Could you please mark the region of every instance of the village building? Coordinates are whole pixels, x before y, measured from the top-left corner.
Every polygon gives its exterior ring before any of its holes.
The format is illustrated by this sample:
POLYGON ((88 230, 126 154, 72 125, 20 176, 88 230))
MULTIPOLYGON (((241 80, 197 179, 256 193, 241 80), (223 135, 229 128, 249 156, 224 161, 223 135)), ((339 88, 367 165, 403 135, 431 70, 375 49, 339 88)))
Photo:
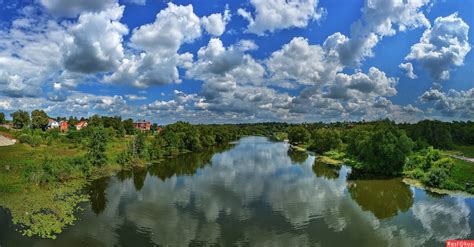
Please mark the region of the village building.
POLYGON ((76 131, 77 129, 78 131, 88 126, 88 123, 85 121, 80 121, 79 123, 75 124, 76 131))
POLYGON ((135 122, 134 125, 135 128, 142 131, 150 131, 151 129, 151 123, 149 121, 141 120, 142 121, 135 122))
POLYGON ((68 131, 68 127, 69 125, 67 121, 62 121, 59 123, 60 131, 62 132, 66 132, 68 131))
POLYGON ((54 119, 50 119, 52 118, 48 119, 48 122, 47 129, 50 129, 59 128, 59 122, 54 119))

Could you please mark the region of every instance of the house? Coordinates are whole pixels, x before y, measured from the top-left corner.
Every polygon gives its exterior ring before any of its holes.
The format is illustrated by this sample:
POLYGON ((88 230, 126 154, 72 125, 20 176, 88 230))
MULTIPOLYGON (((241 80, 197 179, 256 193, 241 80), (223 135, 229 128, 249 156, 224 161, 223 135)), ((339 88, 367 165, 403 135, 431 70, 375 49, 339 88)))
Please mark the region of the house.
POLYGON ((67 132, 68 130, 68 122, 66 121, 62 121, 59 123, 60 129, 60 131, 63 132, 67 132))
POLYGON ((47 129, 59 128, 59 122, 54 119, 50 119, 52 118, 48 119, 48 122, 47 129))
POLYGON ((87 127, 88 123, 85 121, 80 121, 79 123, 75 124, 75 126, 76 130, 80 130, 86 127, 87 127))
POLYGON ((148 121, 143 120, 141 121, 135 122, 134 125, 135 128, 142 131, 149 131, 151 128, 151 123, 148 121))

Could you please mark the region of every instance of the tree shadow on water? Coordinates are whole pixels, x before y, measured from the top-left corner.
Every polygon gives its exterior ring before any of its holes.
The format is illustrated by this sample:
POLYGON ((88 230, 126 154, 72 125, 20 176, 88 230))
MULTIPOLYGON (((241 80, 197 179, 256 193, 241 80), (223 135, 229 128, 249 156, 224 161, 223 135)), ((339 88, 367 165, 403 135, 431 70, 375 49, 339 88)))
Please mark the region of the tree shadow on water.
POLYGON ((88 194, 90 198, 90 202, 92 210, 96 215, 100 215, 105 209, 107 204, 107 197, 106 190, 108 186, 110 181, 110 177, 105 177, 93 181, 89 187, 88 192, 88 194))
POLYGON ((402 182, 401 179, 395 178, 397 179, 375 179, 353 180, 348 180, 348 190, 353 200, 365 211, 370 211, 379 219, 383 219, 393 217, 399 213, 408 211, 412 206, 414 201, 413 194, 408 185, 402 182))

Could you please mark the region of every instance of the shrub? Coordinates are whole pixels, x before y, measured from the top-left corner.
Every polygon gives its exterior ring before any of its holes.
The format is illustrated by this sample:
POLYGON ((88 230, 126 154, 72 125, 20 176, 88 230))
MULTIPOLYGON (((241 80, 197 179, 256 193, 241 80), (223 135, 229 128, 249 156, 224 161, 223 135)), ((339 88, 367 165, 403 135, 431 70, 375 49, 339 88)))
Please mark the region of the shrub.
POLYGON ((417 179, 422 179, 424 177, 425 173, 424 171, 419 168, 415 168, 415 169, 405 172, 405 175, 410 178, 417 179))
POLYGON ((440 186, 441 188, 449 190, 464 190, 463 186, 460 185, 448 180, 446 180, 442 182, 440 186))
POLYGON ((22 173, 24 178, 29 182, 36 184, 40 184, 45 182, 48 180, 47 175, 40 165, 32 164, 28 164, 23 167, 22 173))
POLYGON ((423 183, 429 186, 434 187, 440 187, 441 184, 446 180, 448 176, 448 172, 446 169, 439 167, 432 167, 425 175, 422 180, 423 183))
POLYGON ((117 160, 116 162, 123 168, 129 168, 133 161, 133 159, 132 155, 128 152, 122 152, 117 156, 117 160))

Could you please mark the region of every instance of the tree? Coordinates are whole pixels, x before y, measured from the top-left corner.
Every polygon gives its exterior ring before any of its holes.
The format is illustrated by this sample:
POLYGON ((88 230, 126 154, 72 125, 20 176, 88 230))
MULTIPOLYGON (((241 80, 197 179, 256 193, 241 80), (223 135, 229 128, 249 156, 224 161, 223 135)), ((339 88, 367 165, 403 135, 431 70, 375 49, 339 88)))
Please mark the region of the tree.
POLYGON ((94 166, 101 166, 105 164, 106 164, 107 160, 106 151, 107 139, 104 128, 102 127, 94 127, 96 128, 92 128, 92 130, 88 145, 87 146, 87 157, 90 163, 94 166))
POLYGON ((99 127, 99 126, 103 127, 104 125, 102 120, 100 116, 96 114, 97 115, 94 115, 90 117, 88 122, 88 126, 95 127, 99 127))
POLYGON ((125 130, 127 135, 131 135, 134 134, 135 131, 133 119, 130 118, 123 121, 123 126, 125 130))
POLYGON ((15 128, 20 129, 26 127, 30 124, 30 117, 28 112, 20 110, 17 111, 11 114, 11 116, 13 119, 13 124, 15 128))
POLYGON ((48 120, 49 118, 47 114, 42 110, 35 110, 31 112, 32 128, 37 129, 41 129, 45 128, 48 124, 48 120))
POLYGON ((381 123, 366 129, 356 128, 351 131, 348 146, 348 153, 362 163, 362 169, 372 173, 387 175, 394 175, 399 174, 402 170, 407 156, 411 151, 413 144, 410 138, 406 136, 405 132, 390 124, 381 123))
POLYGON ((288 134, 289 141, 294 144, 303 144, 307 143, 310 139, 310 134, 308 130, 302 126, 293 126, 295 127, 291 127, 288 134))
POLYGON ((144 133, 140 132, 134 136, 134 137, 130 152, 135 157, 142 157, 143 152, 144 154, 145 146, 145 141, 146 137, 144 133))
POLYGON ((315 130, 312 134, 312 142, 309 148, 308 149, 320 154, 331 150, 338 149, 341 145, 342 143, 340 135, 338 131, 332 129, 324 128, 323 128, 315 130))
POLYGON ((77 124, 78 122, 79 124, 79 119, 78 121, 77 117, 70 116, 68 120, 68 122, 69 126, 73 126, 77 124))
POLYGON ((5 115, 3 112, 0 112, 0 124, 4 124, 6 122, 5 115))

